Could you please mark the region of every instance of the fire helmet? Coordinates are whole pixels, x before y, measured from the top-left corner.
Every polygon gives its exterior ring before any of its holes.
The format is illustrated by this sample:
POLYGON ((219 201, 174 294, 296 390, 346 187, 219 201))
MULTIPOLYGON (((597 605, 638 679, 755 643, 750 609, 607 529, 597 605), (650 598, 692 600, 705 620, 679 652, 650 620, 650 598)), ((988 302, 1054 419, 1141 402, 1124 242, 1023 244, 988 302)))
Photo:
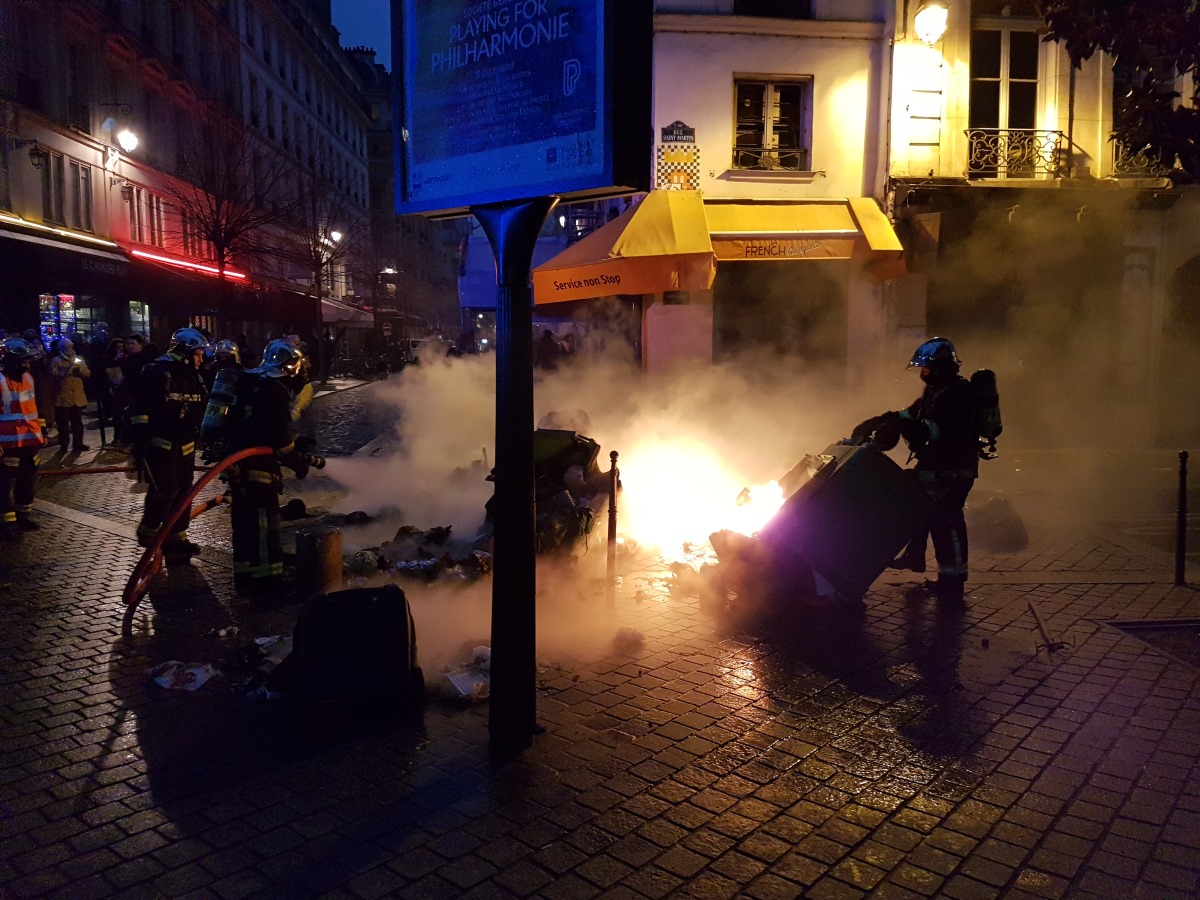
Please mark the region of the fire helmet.
POLYGON ((12 337, 4 340, 0 347, 0 360, 4 363, 17 363, 33 359, 37 355, 33 346, 23 338, 12 337))
POLYGON ((264 350, 262 364, 254 371, 267 377, 278 378, 297 376, 304 368, 305 359, 302 351, 288 340, 277 339, 271 341, 264 350))
POLYGON ((952 364, 956 371, 961 362, 957 356, 954 346, 950 340, 942 337, 934 337, 919 345, 908 365, 909 368, 925 368, 940 364, 952 364))
POLYGON ((210 347, 208 339, 197 329, 190 327, 184 327, 176 331, 171 337, 171 350, 181 355, 190 357, 191 352, 198 350, 208 351, 210 347))
POLYGON ((221 358, 230 357, 236 362, 240 362, 240 350, 237 344, 231 340, 225 339, 220 341, 215 345, 214 352, 214 356, 221 358))

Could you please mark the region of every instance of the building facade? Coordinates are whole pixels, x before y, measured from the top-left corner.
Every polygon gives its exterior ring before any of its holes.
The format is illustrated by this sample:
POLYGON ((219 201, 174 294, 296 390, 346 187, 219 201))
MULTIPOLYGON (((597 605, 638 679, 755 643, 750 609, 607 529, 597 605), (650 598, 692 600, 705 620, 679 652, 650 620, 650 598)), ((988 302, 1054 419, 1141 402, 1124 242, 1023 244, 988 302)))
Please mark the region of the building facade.
MULTIPOLYGON (((653 152, 655 189, 699 191, 718 264, 712 289, 641 296, 642 360, 646 368, 744 355, 790 357, 826 367, 845 386, 899 394, 887 402, 909 402, 916 386, 896 383, 914 346, 932 334, 947 334, 959 344, 966 368, 991 367, 999 374, 1014 438, 1029 446, 1182 446, 1200 436, 1200 422, 1184 413, 1200 355, 1200 189, 1172 179, 1165 168, 1113 140, 1114 100, 1128 75, 1101 52, 1074 70, 1061 45, 1041 39, 1045 24, 1029 0, 810 0, 656 0, 654 21, 653 152)), ((1196 85, 1180 77, 1178 103, 1195 106, 1196 85)))
POLYGON ((354 242, 368 240, 367 111, 354 68, 341 52, 326 3, 291 0, 194 0, 156 3, 137 0, 63 0, 49 16, 44 4, 23 0, 0 0, 0 136, 0 260, 9 274, 0 290, 2 326, 17 331, 40 322, 47 333, 93 332, 104 321, 112 334, 141 331, 160 343, 176 328, 189 323, 224 338, 242 334, 255 344, 285 330, 315 335, 322 320, 322 300, 354 297, 354 242))
MULTIPOLYGON (((968 364, 992 366, 1000 372, 1016 435, 1034 446, 1182 446, 1200 436, 1195 417, 1185 413, 1197 361, 1200 315, 1200 219, 1196 186, 1174 186, 1165 169, 1113 140, 1114 96, 1121 92, 1122 68, 1100 52, 1074 71, 1063 48, 1038 34, 1044 23, 1031 2, 953 1, 945 5, 944 33, 922 35, 915 19, 918 4, 897 3, 891 89, 890 173, 886 201, 906 246, 907 275, 896 281, 895 331, 908 342, 931 331, 958 337, 968 364)), ((1180 103, 1195 105, 1195 85, 1179 79, 1180 103)))

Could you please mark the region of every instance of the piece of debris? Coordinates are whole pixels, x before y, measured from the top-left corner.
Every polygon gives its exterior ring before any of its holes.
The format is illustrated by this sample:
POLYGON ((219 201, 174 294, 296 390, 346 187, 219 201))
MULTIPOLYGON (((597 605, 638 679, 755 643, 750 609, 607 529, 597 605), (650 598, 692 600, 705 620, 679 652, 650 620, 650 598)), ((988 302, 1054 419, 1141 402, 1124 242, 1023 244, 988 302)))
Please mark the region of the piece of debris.
POLYGON ((645 638, 643 633, 635 629, 625 627, 618 630, 614 639, 614 646, 617 652, 626 655, 631 655, 643 647, 645 638))
POLYGON ((446 680, 459 697, 474 701, 485 699, 490 695, 490 647, 482 645, 474 648, 470 662, 446 673, 446 680))
POLYGON ((185 663, 174 659, 152 667, 146 673, 152 683, 163 688, 193 691, 204 685, 217 671, 208 663, 185 663))
POLYGON ((282 521, 293 521, 311 517, 303 500, 299 498, 293 498, 283 505, 280 509, 280 517, 282 521))

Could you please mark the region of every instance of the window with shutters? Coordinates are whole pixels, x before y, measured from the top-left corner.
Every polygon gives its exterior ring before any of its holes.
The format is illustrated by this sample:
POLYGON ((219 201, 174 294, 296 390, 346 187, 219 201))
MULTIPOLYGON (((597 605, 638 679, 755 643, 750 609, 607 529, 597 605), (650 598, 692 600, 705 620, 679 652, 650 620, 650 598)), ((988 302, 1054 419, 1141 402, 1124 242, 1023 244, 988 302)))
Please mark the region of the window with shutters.
POLYGON ((790 79, 738 78, 734 82, 735 104, 735 124, 732 168, 737 169, 808 171, 812 169, 811 142, 812 79, 807 77, 790 79))

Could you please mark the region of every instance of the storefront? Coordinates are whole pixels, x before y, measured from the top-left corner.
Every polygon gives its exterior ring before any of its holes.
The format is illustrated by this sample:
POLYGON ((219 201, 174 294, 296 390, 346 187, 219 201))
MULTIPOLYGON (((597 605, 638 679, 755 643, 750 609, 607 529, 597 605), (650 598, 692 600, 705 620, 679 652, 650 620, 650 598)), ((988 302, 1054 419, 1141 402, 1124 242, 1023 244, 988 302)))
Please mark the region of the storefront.
POLYGON ((903 273, 902 247, 889 221, 871 197, 790 201, 708 199, 696 191, 651 191, 641 202, 533 271, 535 304, 559 306, 568 301, 635 294, 642 297, 642 363, 650 372, 683 363, 703 365, 717 356, 766 351, 838 363, 863 360, 863 347, 878 356, 887 320, 880 284, 903 273))
POLYGON ((44 336, 68 335, 77 331, 85 335, 91 335, 104 322, 110 334, 125 334, 136 324, 145 325, 149 312, 145 304, 134 297, 129 260, 110 242, 97 240, 94 244, 34 234, 18 229, 0 228, 0 270, 5 273, 0 285, 0 325, 10 333, 19 333, 29 328, 40 327, 44 336))

